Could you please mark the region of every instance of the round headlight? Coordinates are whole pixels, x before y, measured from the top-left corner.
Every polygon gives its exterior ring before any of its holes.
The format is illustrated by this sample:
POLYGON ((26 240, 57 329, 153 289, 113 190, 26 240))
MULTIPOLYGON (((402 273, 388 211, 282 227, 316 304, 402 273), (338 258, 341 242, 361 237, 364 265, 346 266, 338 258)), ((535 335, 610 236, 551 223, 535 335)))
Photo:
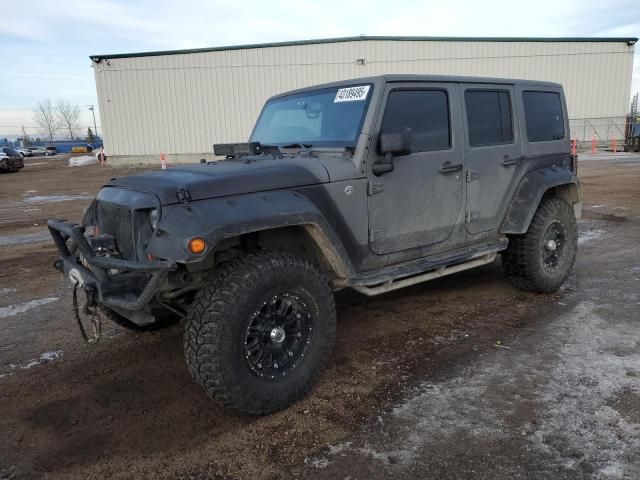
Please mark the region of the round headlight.
POLYGON ((157 227, 159 218, 159 214, 158 209, 151 209, 149 213, 149 221, 151 226, 154 231, 157 227))

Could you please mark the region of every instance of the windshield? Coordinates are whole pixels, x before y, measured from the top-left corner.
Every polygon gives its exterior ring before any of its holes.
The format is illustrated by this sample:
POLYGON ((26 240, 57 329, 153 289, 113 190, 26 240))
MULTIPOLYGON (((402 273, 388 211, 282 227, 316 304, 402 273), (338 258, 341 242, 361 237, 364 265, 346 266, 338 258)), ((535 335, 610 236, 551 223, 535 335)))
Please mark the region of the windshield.
POLYGON ((290 144, 320 147, 355 147, 373 89, 372 85, 355 85, 353 86, 342 86, 304 92, 274 99, 268 102, 263 109, 252 134, 250 141, 268 145, 284 146, 290 144))
POLYGON ((5 147, 4 150, 5 153, 10 156, 18 156, 19 154, 19 152, 14 149, 10 147, 5 147))

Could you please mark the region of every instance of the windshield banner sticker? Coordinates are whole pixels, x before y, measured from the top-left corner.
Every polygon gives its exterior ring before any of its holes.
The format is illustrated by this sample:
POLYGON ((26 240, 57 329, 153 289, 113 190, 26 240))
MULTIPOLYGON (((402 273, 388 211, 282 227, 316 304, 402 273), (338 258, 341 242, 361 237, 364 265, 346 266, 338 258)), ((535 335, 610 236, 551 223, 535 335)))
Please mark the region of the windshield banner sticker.
POLYGON ((339 89, 336 94, 334 101, 334 103, 342 102, 359 101, 364 101, 367 97, 370 86, 365 84, 364 86, 360 86, 343 88, 339 89))

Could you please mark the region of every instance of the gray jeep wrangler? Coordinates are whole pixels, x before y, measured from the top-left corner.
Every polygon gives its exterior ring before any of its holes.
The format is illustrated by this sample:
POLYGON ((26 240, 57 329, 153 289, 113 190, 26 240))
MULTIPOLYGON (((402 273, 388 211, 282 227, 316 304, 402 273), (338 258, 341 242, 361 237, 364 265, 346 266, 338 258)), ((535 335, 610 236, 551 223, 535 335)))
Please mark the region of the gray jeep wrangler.
POLYGON ((551 293, 560 287, 572 270, 577 248, 576 218, 580 215, 581 199, 575 157, 570 154, 569 123, 561 85, 535 81, 439 76, 388 75, 327 84, 277 95, 266 102, 248 143, 215 145, 213 151, 227 159, 113 179, 102 188, 79 224, 53 219, 47 222, 61 256, 53 265, 73 281, 77 320, 89 316, 97 326, 104 317, 134 329, 150 329, 184 317, 184 349, 189 370, 207 394, 233 409, 252 414, 266 414, 284 408, 308 393, 330 356, 337 326, 333 292, 348 287, 366 295, 374 295, 493 262, 499 253, 507 276, 520 289, 551 293))

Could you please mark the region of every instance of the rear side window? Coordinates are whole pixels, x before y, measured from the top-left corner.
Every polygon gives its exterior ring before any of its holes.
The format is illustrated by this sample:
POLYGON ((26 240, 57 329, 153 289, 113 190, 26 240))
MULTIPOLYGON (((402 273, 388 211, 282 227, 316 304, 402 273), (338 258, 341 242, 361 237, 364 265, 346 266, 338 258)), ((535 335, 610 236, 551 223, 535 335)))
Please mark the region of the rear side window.
POLYGON ((497 90, 466 90, 465 97, 470 146, 481 146, 513 143, 513 128, 510 97, 509 92, 497 90))
POLYGON ((530 91, 523 91, 523 97, 524 111, 525 115, 527 135, 529 142, 534 142, 560 140, 565 138, 565 134, 564 119, 560 95, 556 92, 530 91))
POLYGON ((422 152, 449 149, 451 144, 448 94, 443 90, 394 90, 389 94, 382 124, 382 132, 400 132, 409 130, 412 136, 412 152, 422 152))

